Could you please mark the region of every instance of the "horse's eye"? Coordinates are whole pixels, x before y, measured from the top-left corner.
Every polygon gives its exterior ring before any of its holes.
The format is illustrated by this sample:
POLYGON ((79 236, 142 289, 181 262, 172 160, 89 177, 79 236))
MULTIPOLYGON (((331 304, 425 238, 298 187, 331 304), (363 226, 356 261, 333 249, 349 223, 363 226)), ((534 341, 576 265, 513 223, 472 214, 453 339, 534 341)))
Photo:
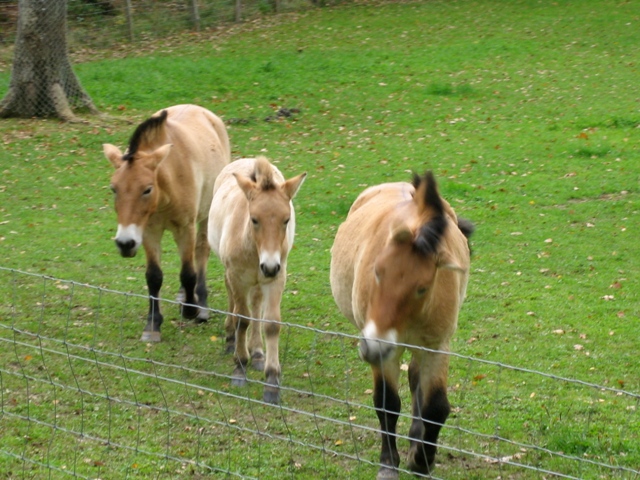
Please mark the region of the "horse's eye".
POLYGON ((150 186, 146 188, 143 193, 143 196, 147 196, 150 195, 154 187, 150 186))
POLYGON ((255 217, 251 217, 251 220, 254 226, 255 225, 257 226, 258 225, 258 221, 255 217))
POLYGON ((427 288, 425 287, 419 287, 416 291, 416 293, 417 297, 421 297, 424 296, 427 290, 427 288))
POLYGON ((285 227, 287 224, 288 226, 288 224, 290 220, 288 217, 284 222, 285 227))
POLYGON ((111 185, 109 186, 111 187, 109 187, 112 192, 113 193, 115 194, 116 193, 116 189, 115 186, 111 185))

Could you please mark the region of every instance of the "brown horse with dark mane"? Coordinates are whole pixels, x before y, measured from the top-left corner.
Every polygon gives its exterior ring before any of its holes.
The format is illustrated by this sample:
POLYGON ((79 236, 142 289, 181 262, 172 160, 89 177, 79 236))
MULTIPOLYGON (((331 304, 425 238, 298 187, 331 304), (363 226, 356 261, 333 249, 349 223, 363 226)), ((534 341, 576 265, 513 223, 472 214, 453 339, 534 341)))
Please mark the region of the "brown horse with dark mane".
POLYGON ((118 224, 115 241, 122 257, 134 257, 142 244, 146 254, 146 278, 149 296, 149 311, 142 337, 142 341, 160 341, 160 328, 163 321, 158 298, 163 281, 163 273, 160 266, 161 240, 165 229, 171 232, 177 245, 181 261, 180 283, 181 312, 184 318, 204 321, 208 318, 206 272, 210 249, 207 237, 207 227, 214 183, 219 173, 230 160, 230 147, 227 131, 221 119, 206 109, 193 105, 178 105, 161 110, 138 126, 131 137, 128 149, 124 154, 115 146, 108 144, 103 145, 104 154, 116 169, 111 180, 111 188, 114 193, 118 224))
POLYGON ((398 479, 399 456, 396 444, 396 426, 401 406, 398 390, 401 357, 406 347, 412 352, 408 375, 412 401, 412 423, 410 429, 409 468, 416 473, 430 474, 434 469, 437 439, 450 411, 447 395, 448 355, 450 340, 456 329, 459 310, 465 295, 470 265, 470 252, 467 240, 474 228, 469 222, 458 219, 452 208, 438 193, 436 182, 430 171, 421 177, 414 175, 413 183, 389 183, 367 188, 354 202, 344 223, 339 227, 332 250, 330 279, 333 294, 340 311, 361 330, 360 356, 372 366, 374 385, 374 404, 381 426, 382 444, 378 479, 398 479))

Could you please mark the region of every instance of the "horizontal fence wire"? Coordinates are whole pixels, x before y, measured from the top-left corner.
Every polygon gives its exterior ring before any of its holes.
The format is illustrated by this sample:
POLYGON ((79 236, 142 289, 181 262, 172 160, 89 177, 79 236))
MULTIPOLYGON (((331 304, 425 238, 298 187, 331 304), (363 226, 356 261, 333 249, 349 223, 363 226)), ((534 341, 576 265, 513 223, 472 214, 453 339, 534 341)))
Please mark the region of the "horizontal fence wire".
MULTIPOLYGON (((0 424, 0 471, 9 472, 8 478, 182 478, 207 475, 241 478, 373 478, 379 466, 380 430, 372 399, 372 384, 368 366, 356 355, 359 336, 282 321, 280 359, 283 373, 279 406, 262 402, 263 373, 249 370, 247 387, 232 386, 233 356, 224 353, 223 311, 212 309, 209 324, 199 325, 178 320, 179 303, 162 298, 166 318, 162 343, 152 344, 139 341, 148 297, 0 267, 0 280, 12 293, 0 303, 0 424)), ((449 398, 454 410, 440 432, 436 471, 427 478, 544 478, 639 478, 640 393, 453 353, 439 352, 450 356, 449 398)), ((398 424, 397 438, 400 451, 407 455, 411 417, 407 382, 400 382, 403 407, 398 424)), ((411 478, 403 457, 399 470, 401 477, 411 478)))

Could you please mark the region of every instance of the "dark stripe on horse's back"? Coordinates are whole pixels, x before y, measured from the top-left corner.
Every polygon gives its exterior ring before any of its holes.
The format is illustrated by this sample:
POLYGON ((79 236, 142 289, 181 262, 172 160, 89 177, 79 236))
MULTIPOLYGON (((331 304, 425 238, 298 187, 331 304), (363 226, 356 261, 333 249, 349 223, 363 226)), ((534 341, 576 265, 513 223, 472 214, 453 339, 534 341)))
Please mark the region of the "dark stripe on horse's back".
POLYGON ((131 161, 142 143, 144 138, 163 126, 166 120, 168 114, 166 110, 164 110, 157 116, 151 117, 140 124, 132 134, 127 152, 123 157, 123 160, 127 161, 131 161))
POLYGON ((414 247, 420 254, 425 255, 435 253, 439 244, 447 224, 446 218, 444 214, 444 205, 438 191, 436 182, 432 172, 428 170, 422 178, 414 174, 413 185, 417 192, 423 181, 426 185, 424 199, 425 205, 433 208, 434 215, 428 222, 421 226, 420 230, 414 243, 414 247))

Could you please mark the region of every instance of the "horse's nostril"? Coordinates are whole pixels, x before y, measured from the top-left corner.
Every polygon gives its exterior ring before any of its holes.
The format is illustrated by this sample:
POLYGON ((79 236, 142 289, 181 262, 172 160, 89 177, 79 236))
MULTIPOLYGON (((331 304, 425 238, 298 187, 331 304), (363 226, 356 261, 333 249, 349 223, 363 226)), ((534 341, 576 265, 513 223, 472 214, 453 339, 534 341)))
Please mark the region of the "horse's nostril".
POLYGON ((116 240, 116 243, 119 248, 127 250, 132 248, 136 245, 134 240, 130 240, 124 241, 116 240))
POLYGON ((261 265, 260 263, 260 268, 263 273, 266 277, 274 277, 279 273, 280 269, 280 264, 278 264, 271 266, 264 263, 262 263, 261 265))
POLYGON ((392 344, 372 339, 361 339, 360 341, 359 350, 360 358, 369 363, 375 365, 383 363, 389 358, 394 349, 394 345, 392 344))
POLYGON ((135 240, 130 239, 130 240, 123 241, 119 240, 116 240, 116 244, 118 248, 123 256, 127 256, 131 254, 135 250, 136 244, 135 240))

